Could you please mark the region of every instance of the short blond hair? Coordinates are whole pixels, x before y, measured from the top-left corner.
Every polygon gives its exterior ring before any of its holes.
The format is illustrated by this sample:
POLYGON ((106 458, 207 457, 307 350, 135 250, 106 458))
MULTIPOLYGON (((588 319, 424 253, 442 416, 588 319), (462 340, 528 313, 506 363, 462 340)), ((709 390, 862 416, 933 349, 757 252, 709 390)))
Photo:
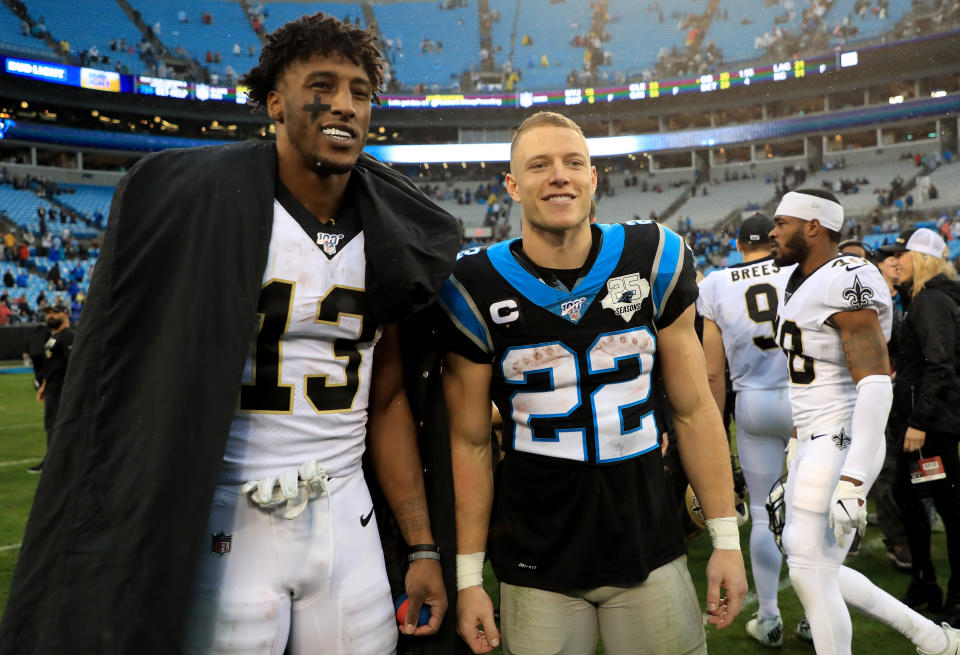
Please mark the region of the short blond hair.
POLYGON ((538 127, 549 126, 565 128, 573 130, 585 139, 585 137, 580 127, 577 123, 563 115, 555 112, 541 111, 528 116, 513 133, 510 146, 510 156, 512 160, 516 145, 523 133, 530 130, 538 127))
POLYGON ((955 271, 950 261, 943 257, 935 257, 931 255, 914 251, 907 251, 912 259, 913 267, 913 271, 911 293, 911 297, 916 297, 928 281, 939 274, 943 274, 952 279, 955 277, 955 271))

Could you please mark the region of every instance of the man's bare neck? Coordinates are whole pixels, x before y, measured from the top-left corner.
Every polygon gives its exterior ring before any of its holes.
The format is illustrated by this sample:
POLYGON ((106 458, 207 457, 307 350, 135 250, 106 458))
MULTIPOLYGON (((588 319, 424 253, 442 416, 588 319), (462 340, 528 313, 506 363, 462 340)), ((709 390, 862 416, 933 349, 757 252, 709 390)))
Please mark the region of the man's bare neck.
POLYGON ((800 270, 804 275, 808 275, 839 255, 836 245, 831 243, 831 247, 816 249, 811 249, 804 261, 800 262, 800 270))
POLYGON ((282 157, 278 161, 278 175, 280 180, 297 200, 320 221, 325 223, 334 217, 342 202, 345 190, 350 178, 350 173, 339 175, 321 175, 314 171, 305 169, 300 160, 290 161, 282 157))
POLYGON ((524 224, 522 231, 522 244, 524 253, 537 265, 545 268, 570 270, 582 267, 588 258, 592 244, 592 238, 589 223, 583 223, 582 225, 562 232, 552 232, 540 229, 524 224))
POLYGON ((749 263, 770 257, 772 253, 768 250, 762 250, 758 251, 754 251, 749 253, 742 253, 743 263, 749 263))

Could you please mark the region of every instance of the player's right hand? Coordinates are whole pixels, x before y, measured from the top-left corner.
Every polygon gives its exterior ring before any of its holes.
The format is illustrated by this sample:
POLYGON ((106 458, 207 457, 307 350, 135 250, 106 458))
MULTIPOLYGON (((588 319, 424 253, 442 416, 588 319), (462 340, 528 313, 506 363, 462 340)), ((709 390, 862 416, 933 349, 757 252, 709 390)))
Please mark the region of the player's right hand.
POLYGON ((851 532, 856 531, 862 536, 865 532, 867 510, 865 500, 864 485, 855 485, 850 481, 841 479, 836 486, 832 496, 830 508, 829 525, 833 530, 836 541, 843 548, 846 544, 846 538, 851 532))
POLYGON ((471 586, 460 590, 457 597, 458 633, 464 640, 474 653, 480 654, 490 652, 500 644, 500 633, 495 623, 492 603, 488 595, 481 586, 471 586))
POLYGON ((792 436, 788 441, 785 451, 786 453, 786 468, 788 473, 791 471, 793 462, 795 461, 797 455, 798 445, 798 439, 792 436))

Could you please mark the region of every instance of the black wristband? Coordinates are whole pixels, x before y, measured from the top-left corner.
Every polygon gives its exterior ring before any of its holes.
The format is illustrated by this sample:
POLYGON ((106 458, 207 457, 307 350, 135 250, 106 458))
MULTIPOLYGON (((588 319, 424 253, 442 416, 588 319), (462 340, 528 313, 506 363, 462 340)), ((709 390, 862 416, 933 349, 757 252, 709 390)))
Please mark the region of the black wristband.
POLYGON ((419 552, 430 552, 439 553, 440 549, 438 545, 429 543, 423 544, 416 544, 408 546, 408 554, 419 552))

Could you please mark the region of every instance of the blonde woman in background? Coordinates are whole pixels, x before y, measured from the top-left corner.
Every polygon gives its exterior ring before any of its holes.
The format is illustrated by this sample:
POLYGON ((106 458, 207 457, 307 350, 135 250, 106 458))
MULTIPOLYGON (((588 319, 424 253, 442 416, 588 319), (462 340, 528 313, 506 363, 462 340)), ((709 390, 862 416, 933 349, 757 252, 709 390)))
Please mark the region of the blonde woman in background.
POLYGON ((960 462, 957 445, 960 436, 960 283, 954 280, 955 272, 946 255, 946 243, 935 231, 921 228, 906 231, 891 245, 880 249, 885 254, 896 254, 900 268, 900 288, 905 310, 895 363, 894 402, 895 427, 902 436, 903 449, 899 454, 895 496, 900 507, 907 537, 913 559, 911 584, 901 601, 915 608, 926 605, 928 610, 938 614, 937 621, 960 626, 960 462), (945 604, 937 581, 930 551, 930 522, 922 501, 923 496, 931 497, 944 522, 951 573, 945 604))

